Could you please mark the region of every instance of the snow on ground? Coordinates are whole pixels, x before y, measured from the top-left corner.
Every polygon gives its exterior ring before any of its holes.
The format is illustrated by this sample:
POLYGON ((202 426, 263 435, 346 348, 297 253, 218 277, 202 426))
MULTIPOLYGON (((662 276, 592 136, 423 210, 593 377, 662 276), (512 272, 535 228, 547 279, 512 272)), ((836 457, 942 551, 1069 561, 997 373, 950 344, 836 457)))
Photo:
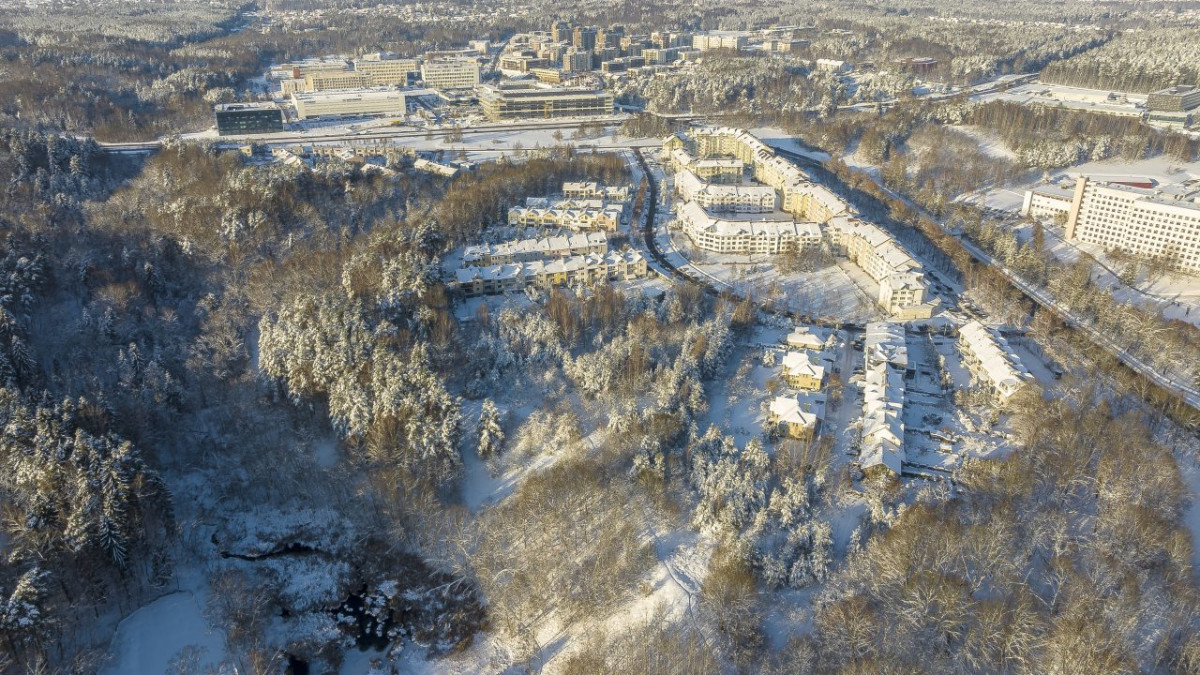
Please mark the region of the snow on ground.
POLYGON ((197 673, 218 666, 225 657, 224 639, 220 632, 211 628, 195 596, 189 591, 181 591, 164 596, 132 613, 121 622, 110 646, 113 661, 101 671, 102 675, 155 675, 169 671, 172 661, 186 649, 196 658, 197 673))
MULTIPOLYGON (((1046 247, 1059 261, 1073 262, 1083 257, 1091 257, 1093 264, 1093 281, 1111 291, 1119 300, 1159 311, 1166 317, 1200 325, 1200 276, 1172 272, 1149 280, 1143 274, 1134 286, 1128 286, 1118 277, 1123 265, 1115 261, 1098 245, 1066 240, 1062 228, 1048 222, 1044 228, 1046 247)), ((1182 162, 1161 156, 1145 160, 1089 162, 1078 166, 1041 173, 1032 170, 1021 180, 1005 185, 964 196, 961 200, 1014 214, 1020 212, 1025 191, 1044 184, 1071 180, 1080 175, 1097 176, 1136 176, 1150 178, 1160 185, 1167 186, 1200 177, 1200 162, 1182 162)), ((1018 224, 1013 215, 1015 231, 1024 242, 1033 235, 1029 224, 1018 224)))
POLYGON ((986 156, 996 159, 1016 160, 1017 156, 998 136, 981 128, 967 125, 969 126, 956 126, 952 127, 976 140, 980 149, 986 156))

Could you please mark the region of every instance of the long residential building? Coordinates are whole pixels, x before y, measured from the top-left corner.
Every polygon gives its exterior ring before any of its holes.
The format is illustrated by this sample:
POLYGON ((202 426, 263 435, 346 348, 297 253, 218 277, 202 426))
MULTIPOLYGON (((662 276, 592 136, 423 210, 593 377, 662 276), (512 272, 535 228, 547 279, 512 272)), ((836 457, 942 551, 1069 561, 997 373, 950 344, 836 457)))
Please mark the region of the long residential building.
POLYGON ((859 465, 867 475, 889 474, 899 476, 906 458, 903 413, 905 398, 905 376, 909 369, 904 327, 895 323, 877 322, 867 324, 864 339, 864 380, 863 413, 860 436, 859 465))
POLYGON ((711 211, 718 212, 751 213, 763 213, 775 211, 778 205, 777 191, 773 188, 765 185, 750 185, 710 183, 703 180, 690 170, 684 169, 675 174, 675 188, 681 199, 687 202, 694 202, 711 211))
POLYGON ((977 321, 971 321, 959 329, 958 349, 963 358, 963 363, 971 374, 973 383, 991 393, 995 400, 1004 403, 1024 387, 1031 377, 1019 358, 1004 338, 977 321))
POLYGON ((711 214, 696 202, 692 201, 681 206, 676 216, 682 229, 698 248, 716 253, 775 255, 789 251, 798 251, 821 244, 821 230, 815 223, 795 222, 791 215, 779 212, 744 214, 711 214))
POLYGON ((630 188, 626 186, 608 186, 602 185, 595 181, 585 181, 581 182, 563 182, 563 197, 570 199, 600 199, 613 202, 628 202, 630 198, 630 188))
POLYGON ((625 213, 625 205, 597 199, 561 199, 529 198, 524 206, 510 207, 508 211, 508 221, 510 225, 530 227, 559 227, 574 230, 605 230, 612 231, 618 228, 625 213))
POLYGON ((637 251, 629 250, 602 254, 593 254, 556 259, 487 266, 463 267, 456 271, 457 286, 465 295, 472 296, 521 291, 530 287, 548 289, 557 286, 593 285, 607 281, 628 280, 645 277, 648 270, 646 261, 637 251))
POLYGON ((922 266, 884 230, 878 226, 855 218, 841 216, 828 221, 826 231, 832 244, 879 285, 877 303, 898 318, 909 319, 930 318, 934 308, 932 304, 927 302, 928 285, 924 280, 922 266))
POLYGON ((611 115, 615 106, 612 92, 585 88, 555 87, 541 82, 519 81, 509 81, 498 84, 484 84, 476 87, 479 102, 486 117, 492 121, 516 119, 539 119, 566 117, 585 117, 611 115))
POLYGON ((604 254, 608 252, 608 240, 604 233, 596 232, 513 241, 496 244, 484 244, 466 247, 463 258, 463 266, 489 266, 528 262, 594 254, 604 254))
POLYGON ((321 92, 301 92, 293 93, 291 99, 300 120, 318 117, 380 115, 403 115, 406 111, 406 98, 403 92, 388 88, 370 89, 340 90, 321 92))

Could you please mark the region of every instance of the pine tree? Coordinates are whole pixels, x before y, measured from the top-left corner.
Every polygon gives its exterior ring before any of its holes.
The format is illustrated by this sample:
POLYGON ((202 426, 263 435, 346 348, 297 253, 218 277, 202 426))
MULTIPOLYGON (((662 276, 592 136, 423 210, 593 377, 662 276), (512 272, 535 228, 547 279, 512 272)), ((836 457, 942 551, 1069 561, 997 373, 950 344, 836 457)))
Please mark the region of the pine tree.
POLYGON ((486 459, 499 455, 503 447, 505 438, 499 412, 491 399, 485 399, 482 405, 479 426, 478 453, 480 457, 486 459))

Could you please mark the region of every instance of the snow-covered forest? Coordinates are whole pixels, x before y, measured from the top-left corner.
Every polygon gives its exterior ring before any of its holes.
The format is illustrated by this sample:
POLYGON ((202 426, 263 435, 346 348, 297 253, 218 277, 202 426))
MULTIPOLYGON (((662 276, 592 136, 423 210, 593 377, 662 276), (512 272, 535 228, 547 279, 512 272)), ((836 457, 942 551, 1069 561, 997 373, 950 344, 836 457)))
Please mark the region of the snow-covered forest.
MULTIPOLYGON (((617 102, 645 109, 614 132, 557 141, 552 150, 506 152, 450 177, 412 170, 410 157, 378 167, 342 160, 289 164, 177 135, 210 125, 213 102, 256 99, 267 63, 324 54, 441 49, 545 27, 569 9, 541 2, 386 4, 352 1, 18 3, 0 21, 0 574, 0 673, 552 672, 557 673, 1200 673, 1198 413, 1117 361, 966 251, 970 242, 1160 372, 1200 382, 1200 331, 1124 301, 1094 282, 1088 259, 1065 265, 1045 251, 1046 229, 969 204, 964 195, 1090 160, 1160 158, 1195 166, 1200 139, 1118 116, 940 93, 1000 74, 1045 72, 1047 81, 1134 91, 1195 77, 1195 3, 987 3, 833 0, 809 6, 743 2, 589 3, 570 18, 627 25, 630 32, 805 25, 811 44, 790 55, 713 54, 677 70, 612 77, 617 102), (656 195, 664 224, 672 204, 654 152, 577 143, 663 136, 682 127, 674 113, 760 127, 814 161, 803 169, 881 227, 925 269, 939 304, 937 319, 907 326, 913 372, 898 375, 912 411, 897 441, 915 446, 907 473, 867 475, 860 467, 865 360, 859 316, 787 318, 758 311, 759 298, 668 275, 468 297, 451 281, 468 245, 513 240, 507 209, 581 180, 632 189, 628 211, 607 245, 647 248, 638 229, 656 195), (1003 402, 973 386, 954 336, 968 309, 1005 331, 1030 367, 1029 386, 1003 402), (824 385, 802 396, 782 378, 777 360, 795 329, 823 345, 824 385), (810 435, 791 438, 769 408, 778 395, 822 412, 810 435), (94 140, 162 138, 161 148, 140 156, 108 151, 94 140), (854 78, 820 70, 817 57, 873 63, 854 78), (940 61, 920 77, 890 64, 912 56, 940 61), (918 78, 941 87, 932 98, 914 94, 918 78)), ((810 254, 826 266, 864 277, 828 246, 810 254)), ((801 276, 815 261, 793 252, 770 262, 801 276)))

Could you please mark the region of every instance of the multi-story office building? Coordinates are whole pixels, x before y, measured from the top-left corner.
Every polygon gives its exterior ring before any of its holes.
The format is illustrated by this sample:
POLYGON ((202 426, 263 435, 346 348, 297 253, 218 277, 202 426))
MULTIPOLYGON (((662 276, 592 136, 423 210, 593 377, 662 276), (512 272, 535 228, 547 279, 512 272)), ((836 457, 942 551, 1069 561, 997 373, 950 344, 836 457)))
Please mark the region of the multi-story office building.
POLYGON ((1195 271, 1200 269, 1200 190, 1181 187, 1169 190, 1140 188, 1097 181, 1081 175, 1077 181, 1065 228, 1067 238, 1147 257, 1170 255, 1180 267, 1195 271))
POLYGON ((355 61, 355 72, 365 74, 370 77, 370 86, 408 86, 420 71, 420 65, 417 59, 397 59, 376 59, 370 60, 362 59, 355 61))
POLYGON ((291 98, 299 119, 306 119, 320 117, 377 115, 403 115, 406 111, 406 98, 404 92, 388 88, 376 89, 338 90, 332 91, 294 93, 291 98))
POLYGON ((471 89, 480 83, 480 70, 478 62, 463 60, 449 60, 447 61, 431 61, 421 64, 421 75, 426 87, 437 89, 471 89))
POLYGON ((476 88, 480 104, 485 115, 493 121, 528 118, 545 118, 612 115, 614 102, 612 92, 582 88, 559 88, 544 83, 524 81, 509 81, 496 84, 484 84, 476 88))
POLYGON ((344 58, 316 58, 291 62, 284 64, 277 71, 283 73, 289 77, 302 79, 309 74, 321 72, 340 72, 349 70, 349 64, 344 58))
POLYGON ((283 118, 281 109, 273 103, 232 103, 216 105, 214 112, 218 134, 222 136, 231 135, 283 132, 283 118))
POLYGON ((321 72, 307 74, 304 79, 304 91, 310 92, 371 87, 372 79, 370 75, 361 72, 341 71, 321 72))

